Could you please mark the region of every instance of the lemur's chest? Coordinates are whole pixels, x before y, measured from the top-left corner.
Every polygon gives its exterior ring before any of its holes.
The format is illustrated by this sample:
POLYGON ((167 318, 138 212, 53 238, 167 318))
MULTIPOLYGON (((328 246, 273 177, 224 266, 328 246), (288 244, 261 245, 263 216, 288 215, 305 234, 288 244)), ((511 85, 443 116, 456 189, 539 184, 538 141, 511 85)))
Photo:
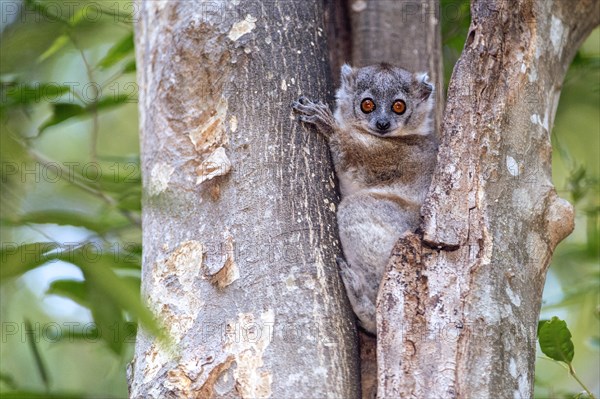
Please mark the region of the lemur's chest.
POLYGON ((331 145, 336 148, 332 151, 337 175, 340 182, 342 194, 349 195, 363 189, 411 184, 411 182, 418 178, 419 161, 415 159, 414 154, 407 153, 407 148, 397 141, 366 137, 353 138, 355 137, 341 136, 339 140, 332 141, 331 145))

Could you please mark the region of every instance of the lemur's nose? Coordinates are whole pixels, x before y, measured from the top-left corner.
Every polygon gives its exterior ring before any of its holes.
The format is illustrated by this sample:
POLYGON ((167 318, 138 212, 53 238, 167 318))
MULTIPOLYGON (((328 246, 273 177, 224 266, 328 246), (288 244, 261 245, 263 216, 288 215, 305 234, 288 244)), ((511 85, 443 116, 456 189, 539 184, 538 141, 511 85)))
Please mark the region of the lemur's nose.
POLYGON ((381 131, 386 131, 390 126, 390 122, 385 120, 381 120, 376 122, 376 127, 381 131))

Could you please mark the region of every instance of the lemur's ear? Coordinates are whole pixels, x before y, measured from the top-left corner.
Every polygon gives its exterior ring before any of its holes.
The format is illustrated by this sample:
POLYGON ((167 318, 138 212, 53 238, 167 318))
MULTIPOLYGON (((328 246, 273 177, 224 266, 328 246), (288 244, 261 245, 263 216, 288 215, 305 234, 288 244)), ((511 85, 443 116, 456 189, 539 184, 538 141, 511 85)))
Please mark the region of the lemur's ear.
POLYGON ((355 75, 356 70, 349 65, 344 63, 341 69, 341 86, 346 88, 350 88, 354 85, 355 75))
POLYGON ((417 96, 423 101, 427 100, 430 96, 434 90, 434 86, 429 80, 429 75, 425 72, 415 73, 414 77, 417 82, 417 96))

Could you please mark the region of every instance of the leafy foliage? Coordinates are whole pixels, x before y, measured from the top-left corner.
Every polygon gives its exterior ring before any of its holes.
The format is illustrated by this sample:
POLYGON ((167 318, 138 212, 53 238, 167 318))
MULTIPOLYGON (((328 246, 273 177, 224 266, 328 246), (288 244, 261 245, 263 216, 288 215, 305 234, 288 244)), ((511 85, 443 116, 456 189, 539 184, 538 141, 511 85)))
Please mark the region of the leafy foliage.
POLYGON ((538 338, 542 352, 552 359, 557 361, 561 361, 568 364, 572 362, 574 355, 574 346, 571 340, 572 336, 565 321, 561 320, 557 317, 554 317, 550 320, 539 321, 538 330, 538 338))
MULTIPOLYGON (((561 362, 567 365, 570 374, 580 385, 584 390, 586 395, 591 398, 595 398, 593 394, 577 375, 573 366, 574 350, 574 345, 571 339, 572 335, 567 326, 566 322, 554 316, 551 320, 543 320, 538 323, 538 339, 542 352, 554 361, 561 362)), ((583 397, 583 393, 568 395, 578 398, 583 397)))
MULTIPOLYGON (((51 269, 66 264, 74 265, 80 272, 55 279, 42 293, 49 297, 62 298, 87 309, 94 323, 67 322, 78 326, 56 331, 40 327, 39 316, 26 309, 2 313, 2 321, 29 333, 26 340, 8 342, 15 351, 21 344, 29 354, 19 361, 29 363, 31 371, 42 385, 32 384, 30 376, 19 375, 16 369, 3 362, 0 382, 1 397, 87 397, 64 390, 74 385, 57 384, 57 373, 64 365, 48 361, 56 351, 68 353, 70 346, 90 346, 100 344, 112 355, 113 369, 120 382, 115 388, 97 379, 97 387, 81 386, 81 390, 95 392, 101 396, 123 396, 126 390, 123 368, 129 360, 138 322, 150 333, 162 336, 157 323, 140 298, 141 235, 140 224, 141 198, 141 181, 137 143, 136 115, 126 108, 136 101, 134 47, 131 20, 136 7, 129 1, 98 3, 49 2, 38 0, 26 0, 14 14, 13 23, 4 28, 0 44, 3 60, 0 69, 0 154, 2 158, 0 227, 2 234, 0 277, 2 281, 0 295, 4 296, 29 276, 39 276, 38 270, 51 269), (135 146, 119 144, 116 148, 129 148, 122 156, 105 143, 122 143, 130 137, 135 146), (88 146, 70 145, 67 138, 73 126, 77 134, 71 136, 88 146), (115 123, 130 121, 126 130, 114 130, 115 123), (6 314, 22 314, 21 321, 6 314), (64 240, 66 236, 80 237, 74 241, 64 240), (65 144, 57 147, 57 140, 65 144)), ((91 366, 95 359, 88 349, 76 360, 81 363, 87 355, 91 366)), ((49 324, 63 325, 60 319, 49 324)))
POLYGON ((101 68, 108 68, 123 60, 125 57, 129 56, 134 49, 134 40, 133 33, 131 33, 113 46, 109 51, 105 57, 98 63, 101 68))
POLYGON ((74 117, 81 116, 88 116, 92 117, 100 111, 127 103, 128 99, 129 99, 127 95, 121 95, 114 97, 107 97, 84 107, 77 104, 69 103, 58 103, 52 104, 53 109, 52 116, 39 127, 40 134, 49 127, 54 126, 74 117))
POLYGON ((600 105, 600 53, 598 45, 600 41, 600 33, 598 28, 577 53, 564 82, 552 136, 553 148, 553 180, 560 194, 572 202, 576 211, 575 232, 558 246, 553 257, 544 294, 539 340, 542 353, 557 362, 551 363, 542 357, 536 366, 536 397, 554 396, 559 394, 566 398, 593 397, 592 392, 585 387, 585 381, 596 381, 599 367, 598 350, 593 344, 598 338, 599 311, 597 294, 600 290, 600 194, 599 177, 600 165, 598 158, 590 148, 598 146, 600 126, 596 111, 600 105), (569 340, 577 351, 578 357, 571 357, 569 340), (569 371, 568 375, 554 364, 564 364, 569 371), (578 376, 575 372, 576 363, 584 375, 578 376), (559 313, 566 321, 555 318, 559 313), (575 391, 584 387, 584 393, 575 391), (571 327, 570 331, 566 326, 567 321, 571 327), (570 382, 569 375, 574 379, 570 382))

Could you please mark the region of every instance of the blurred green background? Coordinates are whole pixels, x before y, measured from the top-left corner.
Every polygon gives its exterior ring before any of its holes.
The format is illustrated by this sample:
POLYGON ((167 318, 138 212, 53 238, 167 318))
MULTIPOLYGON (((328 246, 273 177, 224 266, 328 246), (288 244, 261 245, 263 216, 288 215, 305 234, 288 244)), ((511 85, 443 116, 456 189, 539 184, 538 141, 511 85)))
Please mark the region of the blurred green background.
MULTIPOLYGON (((127 396, 126 365, 131 360, 137 322, 155 328, 138 298, 141 257, 141 231, 140 212, 141 186, 139 162, 137 100, 132 23, 139 13, 139 5, 126 1, 0 1, 1 18, 0 57, 1 100, 0 107, 0 150, 2 173, 0 200, 1 265, 0 302, 1 341, 0 354, 0 393, 4 397, 71 397, 122 398, 127 396)), ((553 180, 562 197, 569 199, 577 209, 576 230, 556 251, 544 291, 543 320, 557 315, 568 323, 575 346, 574 366, 580 378, 598 395, 599 356, 600 220, 599 160, 600 136, 600 34, 597 29, 578 52, 565 82, 552 136, 554 149, 553 180)), ((445 0, 441 2, 446 83, 463 46, 469 22, 467 1, 445 0)), ((582 390, 559 363, 547 359, 540 351, 536 368, 536 397, 553 398, 574 397, 582 390)))

